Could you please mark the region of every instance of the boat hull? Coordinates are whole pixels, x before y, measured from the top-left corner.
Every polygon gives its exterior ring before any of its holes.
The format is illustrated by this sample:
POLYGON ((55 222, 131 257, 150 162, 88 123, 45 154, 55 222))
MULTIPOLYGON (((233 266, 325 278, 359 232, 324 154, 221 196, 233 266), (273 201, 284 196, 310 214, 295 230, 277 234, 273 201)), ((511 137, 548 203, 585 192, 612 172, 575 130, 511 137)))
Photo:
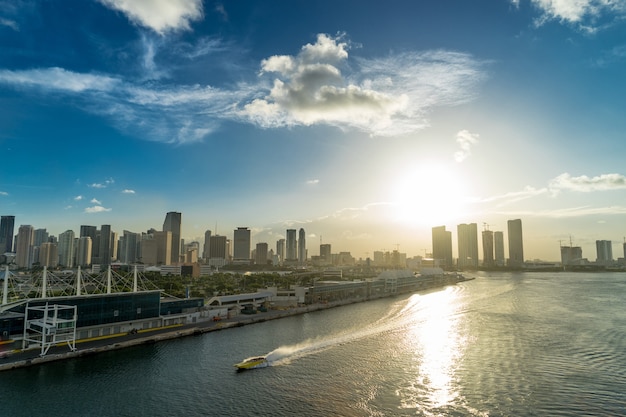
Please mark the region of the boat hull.
POLYGON ((238 371, 248 370, 262 368, 269 366, 269 364, 265 357, 256 357, 254 358, 250 358, 246 359, 240 363, 234 364, 238 371))

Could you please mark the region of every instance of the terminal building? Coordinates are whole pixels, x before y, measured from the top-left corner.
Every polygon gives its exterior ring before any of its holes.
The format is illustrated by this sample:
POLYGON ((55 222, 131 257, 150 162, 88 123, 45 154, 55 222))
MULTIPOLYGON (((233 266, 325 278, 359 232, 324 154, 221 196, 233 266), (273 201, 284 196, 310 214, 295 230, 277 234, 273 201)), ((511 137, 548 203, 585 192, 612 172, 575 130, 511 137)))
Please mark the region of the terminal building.
POLYGON ((133 278, 121 276, 109 269, 104 273, 94 276, 79 273, 51 274, 44 269, 42 276, 13 274, 6 269, 0 272, 2 283, 2 303, 0 307, 0 344, 23 349, 30 347, 34 343, 42 347, 42 356, 50 345, 66 341, 71 346, 76 340, 109 336, 174 325, 191 323, 210 318, 210 312, 204 308, 204 298, 178 299, 164 296, 160 289, 139 289, 136 270, 133 278))

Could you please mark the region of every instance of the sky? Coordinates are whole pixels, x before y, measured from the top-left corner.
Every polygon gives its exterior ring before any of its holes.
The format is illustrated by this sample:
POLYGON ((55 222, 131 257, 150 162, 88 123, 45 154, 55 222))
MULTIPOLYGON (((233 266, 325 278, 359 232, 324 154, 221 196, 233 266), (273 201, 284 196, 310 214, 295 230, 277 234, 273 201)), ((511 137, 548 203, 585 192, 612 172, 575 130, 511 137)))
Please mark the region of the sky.
POLYGON ((115 232, 161 229, 167 211, 182 212, 182 238, 202 241, 205 230, 230 237, 238 226, 252 229, 252 243, 267 242, 272 249, 288 228, 305 228, 309 256, 319 255, 319 243, 332 244, 332 252, 348 251, 358 258, 372 257, 374 251, 398 250, 410 257, 432 252, 431 227, 444 225, 452 232, 455 255, 458 223, 477 223, 479 230, 507 231, 507 220, 522 218, 525 259, 560 260, 559 245, 581 245, 584 257, 596 260, 595 240, 612 240, 614 258, 621 257, 626 227, 626 0, 429 0, 211 1, 189 0, 0 0, 0 215, 16 215, 16 228, 26 223, 55 235, 87 225, 110 224, 115 232))

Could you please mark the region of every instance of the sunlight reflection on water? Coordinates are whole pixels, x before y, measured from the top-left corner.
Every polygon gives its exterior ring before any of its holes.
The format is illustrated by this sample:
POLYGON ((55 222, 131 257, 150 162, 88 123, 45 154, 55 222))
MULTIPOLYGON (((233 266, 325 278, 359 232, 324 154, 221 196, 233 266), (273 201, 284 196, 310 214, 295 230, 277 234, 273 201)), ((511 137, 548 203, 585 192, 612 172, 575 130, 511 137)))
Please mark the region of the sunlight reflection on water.
POLYGON ((416 298, 420 308, 414 309, 411 319, 412 323, 405 335, 404 345, 413 352, 412 366, 408 370, 414 383, 397 391, 401 400, 402 408, 409 409, 417 409, 426 413, 430 410, 436 410, 460 402, 459 393, 455 385, 455 372, 463 355, 464 345, 464 336, 459 334, 456 313, 458 309, 458 294, 451 288, 416 298))

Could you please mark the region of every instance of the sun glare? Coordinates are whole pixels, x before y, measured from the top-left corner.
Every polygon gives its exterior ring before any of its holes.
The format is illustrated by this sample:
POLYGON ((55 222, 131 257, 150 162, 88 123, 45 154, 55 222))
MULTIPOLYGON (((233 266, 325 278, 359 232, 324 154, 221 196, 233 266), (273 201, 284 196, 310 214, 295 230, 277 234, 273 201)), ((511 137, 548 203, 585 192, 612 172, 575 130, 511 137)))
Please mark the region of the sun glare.
POLYGON ((450 166, 438 164, 422 164, 401 174, 396 178, 394 191, 392 197, 394 203, 396 220, 407 225, 435 226, 448 223, 457 219, 463 215, 466 209, 466 189, 462 177, 450 166))

